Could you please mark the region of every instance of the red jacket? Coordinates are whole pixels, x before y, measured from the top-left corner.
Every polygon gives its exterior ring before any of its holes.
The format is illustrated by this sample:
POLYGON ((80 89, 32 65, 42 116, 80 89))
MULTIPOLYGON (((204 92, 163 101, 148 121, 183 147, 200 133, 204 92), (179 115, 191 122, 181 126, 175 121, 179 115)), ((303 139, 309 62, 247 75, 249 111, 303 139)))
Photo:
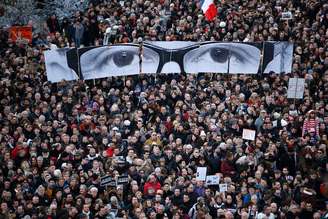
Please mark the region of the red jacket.
POLYGON ((161 186, 159 182, 157 181, 153 183, 152 183, 149 181, 145 183, 144 188, 144 194, 147 195, 148 195, 148 191, 149 189, 153 189, 155 194, 157 190, 161 189, 161 186))
POLYGON ((14 149, 12 150, 11 155, 13 159, 16 159, 19 153, 19 151, 24 150, 25 150, 25 157, 27 156, 29 152, 29 148, 23 148, 23 146, 16 145, 14 149))
POLYGON ((224 175, 230 176, 233 174, 230 172, 235 171, 233 164, 233 163, 230 162, 226 160, 224 160, 223 162, 222 160, 221 167, 221 171, 223 174, 224 175))
POLYGON ((112 157, 114 152, 114 147, 109 147, 106 151, 106 153, 108 157, 112 157))

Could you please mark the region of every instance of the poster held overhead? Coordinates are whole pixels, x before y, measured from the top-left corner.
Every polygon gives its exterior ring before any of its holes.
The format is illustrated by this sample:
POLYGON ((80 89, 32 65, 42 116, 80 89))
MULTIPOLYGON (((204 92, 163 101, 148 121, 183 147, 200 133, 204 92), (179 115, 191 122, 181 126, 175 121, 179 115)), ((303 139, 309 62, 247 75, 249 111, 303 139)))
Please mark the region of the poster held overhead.
POLYGON ((11 26, 9 30, 9 38, 14 42, 19 42, 17 41, 23 42, 32 43, 32 26, 11 26))
POLYGON ((204 42, 199 45, 199 47, 186 53, 184 57, 184 64, 186 73, 192 73, 196 72, 201 73, 228 73, 229 51, 230 45, 227 43, 212 42, 208 42, 204 42))
POLYGON ((251 141, 255 140, 256 132, 255 130, 245 129, 243 129, 242 138, 246 140, 251 140, 251 141))
POLYGON ((139 55, 139 44, 119 44, 117 45, 109 46, 91 47, 79 49, 81 72, 82 75, 85 80, 101 78, 114 76, 135 75, 140 74, 139 55))
POLYGON ((273 72, 278 74, 281 73, 291 73, 292 69, 293 55, 293 44, 288 42, 278 42, 268 41, 270 42, 265 42, 265 47, 263 56, 264 60, 267 64, 264 69, 264 73, 269 74, 267 73, 273 72))
POLYGON ((305 88, 305 79, 303 78, 290 78, 288 83, 287 98, 294 99, 303 99, 304 92, 305 88))
MULTIPOLYGON (((141 65, 142 67, 141 72, 144 73, 162 73, 162 74, 186 72, 185 65, 190 61, 185 58, 187 53, 198 48, 198 43, 194 42, 184 41, 146 41, 143 45, 143 51, 141 65)), ((193 73, 198 73, 195 68, 193 73)))
POLYGON ((45 52, 45 60, 48 80, 52 82, 57 82, 63 79, 68 80, 85 79, 83 80, 102 78, 116 76, 137 75, 141 73, 146 74, 188 73, 193 74, 202 73, 245 74, 272 73, 291 72, 293 53, 293 44, 288 42, 270 42, 258 43, 236 42, 219 42, 211 41, 199 43, 195 42, 169 41, 156 41, 137 44, 124 44, 110 45, 95 47, 88 47, 77 49, 66 48, 45 52))
POLYGON ((116 185, 116 181, 115 178, 109 176, 105 176, 101 178, 100 186, 106 187, 104 186, 116 187, 117 183, 116 185))
POLYGON ((257 74, 259 71, 261 63, 261 56, 262 44, 260 43, 229 43, 230 47, 229 49, 230 53, 229 58, 229 69, 228 73, 231 74, 257 74))
POLYGON ((77 50, 74 48, 60 48, 62 49, 48 50, 44 52, 47 77, 48 81, 52 82, 53 83, 59 82, 63 80, 70 81, 79 79, 77 66, 74 65, 78 63, 77 50))
POLYGON ((124 175, 122 176, 118 176, 117 181, 117 185, 123 185, 128 184, 129 180, 129 179, 128 175, 124 175))
POLYGON ((197 167, 196 178, 196 180, 204 181, 206 180, 207 168, 208 167, 197 167))
POLYGON ((185 55, 185 67, 186 73, 200 72, 201 73, 220 73, 239 74, 244 73, 253 74, 257 74, 259 70, 261 61, 261 44, 255 43, 252 44, 248 43, 241 43, 233 42, 229 43, 208 41, 200 44, 199 48, 193 50, 189 52, 185 55))
POLYGON ((219 189, 220 193, 227 192, 228 190, 228 186, 225 182, 224 184, 219 184, 219 189))
POLYGON ((292 12, 290 11, 286 11, 288 12, 282 12, 281 15, 281 20, 292 20, 293 18, 292 12))
POLYGON ((209 175, 207 176, 206 177, 206 185, 219 185, 220 179, 221 178, 217 175, 209 175))

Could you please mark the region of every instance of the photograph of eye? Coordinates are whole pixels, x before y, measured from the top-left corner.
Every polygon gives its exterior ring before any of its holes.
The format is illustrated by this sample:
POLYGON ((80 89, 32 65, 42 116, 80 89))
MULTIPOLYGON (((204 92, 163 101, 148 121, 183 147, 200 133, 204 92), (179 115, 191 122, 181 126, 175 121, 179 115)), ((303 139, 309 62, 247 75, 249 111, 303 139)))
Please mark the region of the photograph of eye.
POLYGON ((261 63, 261 44, 259 43, 248 43, 250 44, 242 43, 231 43, 230 46, 230 53, 229 70, 228 74, 257 74, 259 71, 261 63))
POLYGON ((113 55, 113 60, 116 65, 117 66, 121 67, 131 64, 131 61, 132 63, 134 56, 133 58, 133 54, 132 54, 127 51, 120 51, 122 52, 117 52, 114 54, 113 55))
POLYGON ((144 45, 143 50, 141 65, 141 72, 145 74, 148 73, 158 73, 158 70, 160 62, 160 54, 154 50, 145 46, 144 45))
POLYGON ((123 75, 134 75, 140 73, 139 56, 139 45, 128 44, 126 45, 104 46, 100 47, 96 47, 85 49, 81 49, 80 54, 80 61, 81 73, 84 80, 92 79, 123 75))
POLYGON ((67 53, 72 50, 76 50, 75 49, 63 48, 64 49, 48 50, 44 52, 45 59, 45 63, 48 81, 52 82, 53 83, 59 82, 63 80, 70 81, 79 79, 78 74, 73 69, 69 67, 67 59, 67 53))
POLYGON ((199 48, 190 51, 185 55, 184 60, 184 68, 187 73, 230 73, 234 74, 243 73, 255 74, 259 72, 258 71, 260 64, 260 58, 261 50, 257 46, 248 44, 238 43, 224 43, 210 42, 206 42, 201 44, 199 48))
POLYGON ((220 63, 224 63, 228 60, 229 56, 229 50, 222 48, 215 48, 210 50, 210 55, 213 60, 220 63))
POLYGON ((264 57, 272 57, 272 59, 267 65, 264 71, 264 73, 268 73, 272 72, 277 73, 291 73, 292 68, 293 56, 293 44, 288 42, 265 42, 265 44, 273 44, 273 46, 269 47, 265 47, 269 49, 265 49, 264 53, 264 57))

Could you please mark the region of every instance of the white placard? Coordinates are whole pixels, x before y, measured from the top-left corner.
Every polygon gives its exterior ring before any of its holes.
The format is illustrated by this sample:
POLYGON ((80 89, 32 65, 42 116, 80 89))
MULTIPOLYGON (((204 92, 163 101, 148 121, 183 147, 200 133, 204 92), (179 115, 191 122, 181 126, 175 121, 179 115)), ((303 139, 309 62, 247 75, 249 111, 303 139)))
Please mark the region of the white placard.
POLYGON ((255 140, 256 131, 255 130, 247 129, 243 129, 242 138, 246 140, 255 140))
POLYGON ((197 167, 196 180, 204 181, 206 180, 207 168, 208 167, 197 167))
POLYGON ((303 99, 303 97, 305 86, 305 79, 301 78, 290 78, 289 81, 288 85, 287 98, 303 99))
POLYGON ((226 184, 219 184, 219 190, 220 192, 224 192, 228 191, 228 185, 226 184))
POLYGON ((286 120, 282 119, 281 122, 281 126, 284 127, 288 125, 288 122, 286 120))
POLYGON ((206 176, 206 184, 209 185, 218 185, 220 180, 220 177, 217 175, 210 175, 206 176))
POLYGON ((288 11, 289 12, 282 12, 281 17, 282 20, 291 20, 293 17, 292 12, 288 11))
POLYGON ((272 123, 272 127, 275 128, 273 127, 277 127, 278 121, 276 120, 275 119, 272 123))
POLYGON ((289 113, 289 115, 294 116, 298 116, 298 114, 297 110, 290 110, 289 113))

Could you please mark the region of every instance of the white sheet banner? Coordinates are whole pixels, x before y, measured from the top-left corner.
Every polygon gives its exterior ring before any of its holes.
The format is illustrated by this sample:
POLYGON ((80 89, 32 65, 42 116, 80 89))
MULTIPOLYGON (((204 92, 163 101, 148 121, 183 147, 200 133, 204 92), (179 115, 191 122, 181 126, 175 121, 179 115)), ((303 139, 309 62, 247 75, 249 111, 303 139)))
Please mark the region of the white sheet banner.
POLYGON ((46 51, 45 53, 45 61, 48 80, 52 82, 58 82, 62 80, 75 80, 79 79, 88 80, 116 76, 137 75, 141 73, 146 74, 192 73, 190 74, 205 73, 242 74, 277 73, 287 73, 291 72, 293 53, 293 44, 288 42, 270 42, 258 43, 236 42, 221 42, 209 41, 200 43, 196 42, 168 41, 149 41, 139 44, 121 44, 93 47, 88 47, 77 49, 68 48, 46 51))

